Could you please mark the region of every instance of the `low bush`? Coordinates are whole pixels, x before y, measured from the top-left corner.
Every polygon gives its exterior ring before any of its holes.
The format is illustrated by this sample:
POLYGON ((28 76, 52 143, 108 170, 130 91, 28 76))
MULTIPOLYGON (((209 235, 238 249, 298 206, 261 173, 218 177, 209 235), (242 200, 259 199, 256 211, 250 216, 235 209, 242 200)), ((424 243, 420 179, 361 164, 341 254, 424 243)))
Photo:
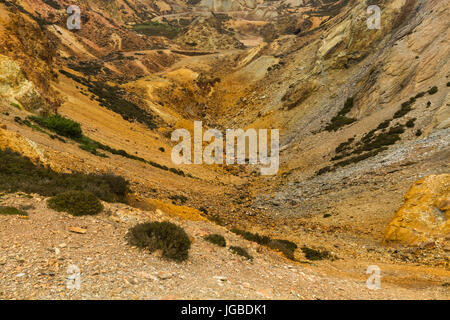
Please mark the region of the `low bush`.
POLYGON ((36 193, 45 196, 54 196, 58 194, 73 190, 83 190, 93 192, 99 199, 109 202, 126 202, 126 198, 129 182, 122 177, 109 174, 96 175, 94 174, 72 173, 59 173, 52 170, 41 165, 35 165, 28 159, 10 150, 0 150, 0 191, 11 192, 21 191, 27 193, 36 193))
MULTIPOLYGON (((188 174, 186 175, 181 169, 169 168, 167 166, 161 165, 152 161, 148 161, 140 157, 130 154, 124 150, 119 150, 103 144, 88 137, 83 134, 80 126, 77 122, 61 116, 51 116, 47 117, 39 116, 32 116, 27 118, 45 128, 46 128, 59 134, 70 138, 79 143, 80 149, 84 150, 94 155, 105 158, 109 157, 105 154, 98 151, 98 149, 109 152, 115 155, 119 155, 126 158, 146 163, 162 170, 168 171, 181 176, 188 176, 192 178, 192 176, 188 174)), ((19 117, 17 117, 16 122, 20 124, 25 124, 35 129, 47 134, 48 133, 36 126, 31 124, 28 120, 23 120, 19 117)), ((48 134, 53 139, 57 139, 65 143, 64 139, 48 134)))
POLYGON ((100 213, 104 208, 100 201, 98 199, 93 193, 86 191, 70 191, 58 195, 49 199, 47 203, 49 208, 61 212, 66 212, 76 216, 90 215, 94 215, 100 213))
POLYGON ((27 212, 24 211, 16 208, 15 207, 1 206, 0 207, 0 215, 13 215, 26 216, 28 215, 27 212))
POLYGON ((347 117, 345 116, 350 112, 354 105, 354 99, 355 98, 351 97, 346 100, 346 101, 343 108, 339 111, 337 115, 331 119, 331 121, 325 128, 326 131, 336 131, 339 129, 356 121, 356 119, 347 117))
POLYGON ((152 222, 150 223, 145 223, 139 224, 129 230, 127 237, 130 245, 149 250, 151 252, 158 250, 162 250, 162 257, 168 259, 180 262, 188 259, 188 254, 191 244, 190 240, 184 229, 170 222, 152 222))
POLYGON ((166 37, 170 39, 174 39, 179 33, 181 30, 175 27, 168 24, 165 24, 154 21, 153 21, 142 24, 137 24, 133 26, 133 29, 137 32, 150 36, 162 36, 166 37))
POLYGON ((335 150, 336 153, 339 153, 349 148, 352 143, 355 139, 353 138, 348 139, 346 142, 341 143, 335 150))
POLYGON ((328 259, 332 257, 331 256, 329 252, 325 250, 323 251, 318 250, 306 247, 307 246, 304 246, 300 249, 302 250, 304 254, 306 259, 313 261, 318 260, 328 259))
POLYGON ((34 116, 28 117, 33 121, 37 123, 41 126, 46 128, 60 135, 73 139, 78 139, 82 137, 82 132, 81 125, 77 122, 59 115, 51 115, 49 116, 34 116))
POLYGON ((425 96, 426 92, 420 92, 414 97, 417 99, 422 97, 425 96))
POLYGON ((22 110, 22 109, 20 105, 16 103, 10 103, 10 105, 18 109, 18 110, 22 110))
POLYGON ((206 215, 206 218, 210 221, 220 226, 224 226, 225 224, 225 223, 222 218, 218 215, 208 215, 210 214, 206 215))
POLYGON ((405 125, 406 125, 407 128, 413 128, 415 125, 416 118, 415 118, 408 120, 405 125))
POLYGON ((332 118, 331 123, 326 126, 325 129, 326 130, 330 132, 331 131, 336 131, 342 127, 351 124, 357 120, 353 118, 349 118, 345 116, 343 116, 339 115, 332 118))
POLYGON ((349 113, 353 107, 354 105, 354 99, 353 97, 349 97, 344 104, 344 106, 342 110, 337 114, 343 116, 349 113))
POLYGON ((438 91, 438 87, 435 86, 431 88, 428 92, 430 95, 433 95, 437 93, 438 91))
POLYGON ((182 195, 171 195, 167 198, 171 199, 173 204, 178 204, 183 205, 187 202, 188 198, 182 195))
POLYGON ((205 240, 221 247, 226 247, 226 242, 225 238, 221 235, 217 234, 212 234, 204 237, 205 240))
POLYGON ((402 102, 401 109, 396 112, 393 116, 393 119, 401 118, 402 117, 408 113, 412 110, 412 106, 413 102, 410 100, 403 103, 402 102))
POLYGON ((233 251, 233 253, 244 257, 248 259, 249 260, 253 260, 253 258, 247 251, 247 250, 241 247, 237 246, 232 246, 229 248, 232 253, 233 251))

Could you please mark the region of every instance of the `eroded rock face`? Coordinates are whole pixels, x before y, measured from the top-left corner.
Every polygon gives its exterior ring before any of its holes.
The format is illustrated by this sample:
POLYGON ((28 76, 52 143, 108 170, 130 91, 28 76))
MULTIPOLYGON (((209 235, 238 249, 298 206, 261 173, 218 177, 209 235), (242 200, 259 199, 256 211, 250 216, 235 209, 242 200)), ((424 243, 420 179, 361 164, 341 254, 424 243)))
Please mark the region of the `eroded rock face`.
POLYGON ((450 174, 443 174, 439 175, 431 175, 414 183, 408 192, 405 196, 405 203, 397 212, 394 218, 387 227, 383 239, 383 243, 388 244, 423 245, 430 242, 437 241, 447 241, 450 236, 450 174))
POLYGON ((37 110, 43 107, 45 104, 39 93, 32 82, 27 80, 17 63, 5 56, 0 55, 0 97, 14 102, 18 102, 28 110, 37 110))
POLYGON ((177 43, 186 48, 191 49, 213 50, 243 48, 243 44, 236 39, 233 35, 224 31, 220 22, 213 18, 207 19, 202 18, 196 22, 184 33, 177 39, 177 43))

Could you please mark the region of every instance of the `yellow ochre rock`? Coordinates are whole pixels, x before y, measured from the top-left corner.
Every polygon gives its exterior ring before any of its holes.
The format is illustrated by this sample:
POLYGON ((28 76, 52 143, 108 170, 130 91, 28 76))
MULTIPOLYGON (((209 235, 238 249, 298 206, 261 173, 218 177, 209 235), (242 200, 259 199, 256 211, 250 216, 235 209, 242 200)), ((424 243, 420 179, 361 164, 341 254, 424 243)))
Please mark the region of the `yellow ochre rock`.
POLYGON ((47 160, 42 150, 38 147, 36 143, 14 132, 1 128, 0 129, 0 150, 9 149, 13 151, 17 152, 29 158, 34 163, 42 162, 46 164, 47 160))
POLYGON ((405 196, 405 201, 403 205, 397 212, 393 219, 386 228, 383 239, 383 244, 388 244, 421 245, 431 241, 441 240, 448 241, 450 234, 450 174, 442 174, 438 175, 431 175, 415 182, 405 196))

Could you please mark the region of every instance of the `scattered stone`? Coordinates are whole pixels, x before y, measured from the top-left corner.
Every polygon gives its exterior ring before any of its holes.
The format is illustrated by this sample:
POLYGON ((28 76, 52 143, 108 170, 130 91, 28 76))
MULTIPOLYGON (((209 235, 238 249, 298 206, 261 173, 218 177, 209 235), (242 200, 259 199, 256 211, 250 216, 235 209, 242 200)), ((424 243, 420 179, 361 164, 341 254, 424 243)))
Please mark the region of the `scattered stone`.
POLYGON ((269 299, 273 298, 274 293, 272 288, 265 288, 267 289, 262 289, 257 291, 256 293, 262 296, 267 299, 269 299))
POLYGON ((70 227, 69 230, 71 232, 79 234, 86 234, 87 230, 87 229, 76 227, 70 227))
POLYGON ((158 278, 162 280, 165 280, 170 279, 173 275, 171 273, 163 271, 164 272, 159 272, 158 274, 158 278))
POLYGON ((219 281, 224 282, 228 281, 229 280, 225 277, 221 276, 215 276, 213 277, 219 281))

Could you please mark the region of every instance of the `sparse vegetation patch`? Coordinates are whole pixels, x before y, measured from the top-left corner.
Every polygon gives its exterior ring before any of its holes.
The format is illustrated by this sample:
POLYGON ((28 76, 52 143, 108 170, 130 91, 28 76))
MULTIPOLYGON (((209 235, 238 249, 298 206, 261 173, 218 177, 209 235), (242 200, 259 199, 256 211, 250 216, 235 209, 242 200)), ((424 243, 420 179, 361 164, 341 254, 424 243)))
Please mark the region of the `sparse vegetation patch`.
POLYGON ((179 33, 180 31, 181 30, 171 25, 164 23, 160 23, 155 21, 151 21, 143 24, 137 24, 133 26, 133 29, 137 32, 150 36, 162 36, 170 39, 174 39, 179 33))
POLYGON ((58 195, 49 199, 47 203, 49 208, 53 209, 60 212, 66 212, 76 216, 90 215, 94 215, 99 213, 103 211, 104 207, 94 194, 90 192, 86 191, 70 191, 58 195))
POLYGON ((437 93, 438 91, 438 87, 436 86, 433 87, 427 92, 431 95, 433 95, 437 93))
POLYGON ((52 135, 38 127, 30 123, 30 120, 45 128, 78 142, 81 149, 97 156, 107 158, 108 156, 104 153, 98 151, 98 149, 108 152, 115 155, 119 155, 124 157, 130 159, 146 163, 154 167, 182 176, 193 177, 189 174, 185 174, 182 170, 161 165, 152 161, 148 161, 140 157, 130 154, 124 150, 118 150, 103 144, 88 137, 83 134, 80 124, 72 120, 59 115, 54 115, 52 116, 32 116, 25 120, 23 120, 17 117, 16 122, 23 124, 47 134, 53 139, 57 139, 65 143, 65 140, 56 135, 52 135))
POLYGON ((122 88, 115 86, 111 86, 103 82, 94 81, 90 81, 70 73, 64 70, 60 70, 60 73, 81 84, 87 87, 89 92, 95 95, 100 105, 121 115, 123 119, 131 122, 136 121, 146 125, 149 129, 153 129, 157 128, 154 116, 133 103, 124 98, 125 94, 122 88))
POLYGON ((248 259, 249 260, 253 260, 253 257, 248 253, 246 249, 239 246, 232 246, 229 248, 232 253, 233 251, 233 253, 244 257, 248 259))
POLYGON ((221 235, 217 234, 212 234, 204 237, 205 240, 221 247, 226 247, 226 242, 225 238, 221 235))
MULTIPOLYGON (((402 103, 401 108, 394 114, 392 118, 382 122, 374 129, 362 136, 360 140, 355 143, 355 138, 351 138, 337 146, 335 150, 336 155, 330 161, 339 161, 317 171, 315 175, 321 175, 333 171, 337 168, 356 163, 375 156, 381 152, 387 150, 389 146, 394 144, 401 139, 400 135, 404 133, 406 128, 413 128, 415 125, 416 118, 409 119, 405 124, 397 124, 391 127, 390 126, 393 120, 401 118, 407 114, 412 110, 412 106, 417 100, 425 95, 425 92, 421 92, 402 103)), ((348 112, 353 104, 349 99, 343 109, 338 116, 348 112)), ((416 131, 416 136, 420 136, 422 132, 420 129, 416 131)))
POLYGON ((122 177, 109 174, 96 175, 94 174, 72 173, 59 173, 52 170, 41 165, 35 165, 28 159, 10 150, 0 150, 0 191, 13 192, 21 191, 27 193, 36 193, 45 196, 54 196, 58 194, 72 190, 85 190, 91 192, 101 199, 108 202, 125 202, 127 191, 128 193, 128 181, 122 177))
POLYGON ((149 250, 151 252, 158 250, 162 250, 162 257, 168 259, 180 262, 188 259, 188 254, 191 244, 189 237, 181 227, 169 222, 152 222, 150 223, 145 223, 139 224, 129 230, 127 237, 130 245, 149 250))
POLYGON ((313 261, 328 259, 332 258, 329 252, 325 250, 323 251, 315 249, 310 248, 305 246, 304 245, 301 249, 307 259, 313 261))
POLYGON ((238 228, 234 228, 230 231, 241 236, 245 239, 249 241, 255 242, 259 244, 281 252, 289 259, 295 260, 294 253, 297 248, 297 245, 291 241, 278 239, 272 239, 267 236, 262 236, 257 233, 255 234, 247 231, 236 229, 238 228))
POLYGON ((347 99, 345 103, 343 108, 339 111, 337 115, 331 119, 331 121, 325 128, 325 130, 330 131, 336 131, 339 129, 356 121, 356 119, 346 117, 346 115, 350 112, 354 105, 354 98, 352 97, 347 99))
POLYGON ((32 116, 28 118, 37 123, 41 126, 46 128, 62 136, 73 139, 78 139, 82 137, 82 132, 81 125, 77 122, 67 118, 60 115, 52 115, 48 116, 32 116))
POLYGON ((29 214, 23 210, 18 209, 14 207, 4 206, 0 206, 0 215, 13 215, 26 216, 29 214))

